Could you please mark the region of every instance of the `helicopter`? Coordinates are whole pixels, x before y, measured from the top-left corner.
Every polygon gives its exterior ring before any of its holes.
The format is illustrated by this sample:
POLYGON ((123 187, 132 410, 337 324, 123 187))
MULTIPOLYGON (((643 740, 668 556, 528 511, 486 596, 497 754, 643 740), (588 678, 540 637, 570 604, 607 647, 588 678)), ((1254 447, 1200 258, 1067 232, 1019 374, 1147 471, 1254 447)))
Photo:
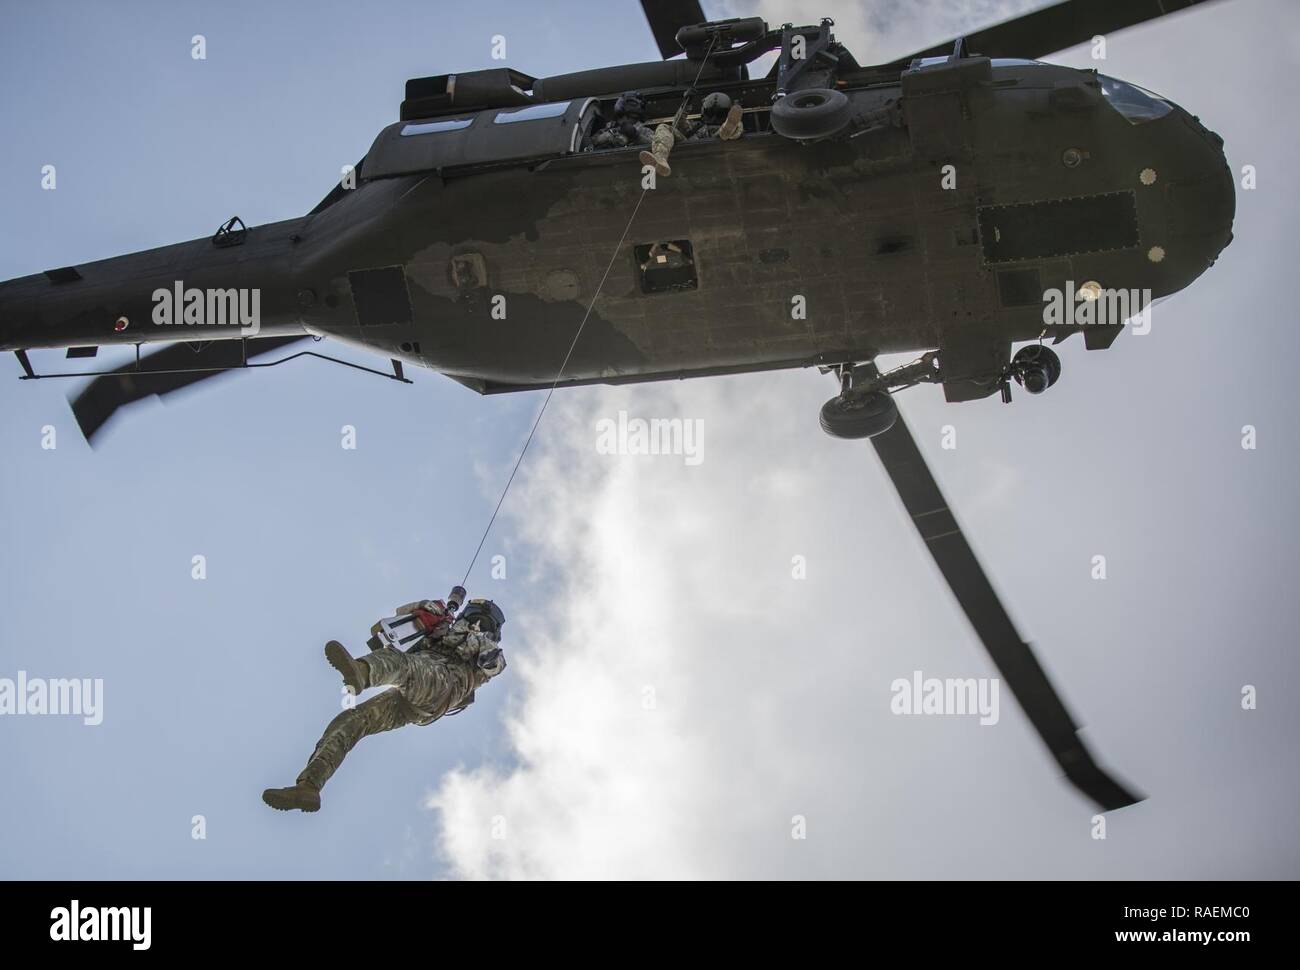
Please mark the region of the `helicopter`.
POLYGON ((663 60, 536 78, 507 66, 409 79, 397 117, 313 210, 301 217, 251 228, 232 216, 209 237, 0 282, 0 350, 15 352, 25 379, 91 377, 72 409, 89 441, 126 405, 231 372, 318 356, 406 383, 405 366, 431 368, 481 395, 815 367, 839 382, 820 414, 821 427, 835 438, 870 439, 923 540, 995 663, 1068 779, 1106 810, 1140 799, 1096 763, 1042 668, 1007 616, 899 413, 893 393, 921 383, 938 383, 951 403, 1048 391, 1062 375, 1059 357, 1046 345, 1080 333, 1088 350, 1108 350, 1126 323, 1118 313, 1093 313, 1115 292, 1140 294, 1143 306, 1186 288, 1210 267, 1232 238, 1234 183, 1219 136, 1174 102, 1117 78, 1039 61, 1055 51, 1198 4, 1203 0, 1068 0, 886 63, 863 66, 834 35, 834 22, 771 26, 759 17, 708 21, 698 0, 641 0, 663 60), (687 139, 674 146, 672 176, 657 179, 637 162, 641 145, 599 147, 595 135, 616 120, 618 98, 631 90, 641 95, 649 124, 670 123, 692 97, 721 92, 741 107, 741 137, 687 139), (135 346, 135 361, 109 371, 37 372, 28 352, 59 348, 78 361, 116 345, 135 346), (389 359, 385 372, 297 346, 327 337, 389 359), (882 355, 920 352, 918 360, 882 373, 874 362, 882 355), (1049 293, 1067 298, 1069 313, 1047 313, 1049 293), (770 71, 751 77, 750 65, 775 52, 770 71))

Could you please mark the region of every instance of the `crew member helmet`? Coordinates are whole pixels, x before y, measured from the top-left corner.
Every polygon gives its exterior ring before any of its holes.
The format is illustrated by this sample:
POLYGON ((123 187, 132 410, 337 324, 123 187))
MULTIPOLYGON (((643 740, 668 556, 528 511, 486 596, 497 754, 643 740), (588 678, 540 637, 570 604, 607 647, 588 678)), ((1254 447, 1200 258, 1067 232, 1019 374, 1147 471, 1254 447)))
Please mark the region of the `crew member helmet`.
POLYGON ((485 599, 473 599, 467 604, 459 615, 458 619, 468 621, 471 625, 477 621, 481 631, 487 633, 495 639, 500 639, 501 629, 505 621, 504 613, 493 601, 485 599))
POLYGON ((723 92, 713 92, 705 97, 702 104, 702 119, 709 124, 721 124, 725 119, 732 106, 732 98, 723 92))
POLYGON ((620 118, 640 119, 644 117, 646 109, 645 102, 641 94, 634 91, 625 93, 618 98, 614 106, 615 115, 620 118))

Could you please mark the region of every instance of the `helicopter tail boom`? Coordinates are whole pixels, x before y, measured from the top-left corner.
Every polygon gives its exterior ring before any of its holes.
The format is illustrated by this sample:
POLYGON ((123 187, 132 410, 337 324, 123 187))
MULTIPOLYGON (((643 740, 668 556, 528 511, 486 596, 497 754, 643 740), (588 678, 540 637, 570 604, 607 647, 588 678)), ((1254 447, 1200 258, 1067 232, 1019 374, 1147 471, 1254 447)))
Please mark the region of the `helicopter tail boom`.
POLYGON ((299 297, 292 283, 293 251, 300 219, 253 228, 226 229, 218 235, 75 266, 64 267, 0 283, 0 351, 52 348, 92 348, 111 345, 224 340, 304 332, 298 309, 299 297))

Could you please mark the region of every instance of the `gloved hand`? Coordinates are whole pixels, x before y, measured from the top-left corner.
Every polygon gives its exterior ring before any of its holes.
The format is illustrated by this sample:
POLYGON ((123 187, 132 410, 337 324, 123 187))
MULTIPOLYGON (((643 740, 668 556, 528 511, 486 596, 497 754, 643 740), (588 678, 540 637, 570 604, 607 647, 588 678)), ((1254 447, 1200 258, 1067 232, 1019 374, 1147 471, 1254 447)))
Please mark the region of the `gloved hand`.
POLYGON ((480 651, 477 661, 477 665, 489 678, 497 676, 506 668, 506 661, 502 649, 497 645, 480 651))

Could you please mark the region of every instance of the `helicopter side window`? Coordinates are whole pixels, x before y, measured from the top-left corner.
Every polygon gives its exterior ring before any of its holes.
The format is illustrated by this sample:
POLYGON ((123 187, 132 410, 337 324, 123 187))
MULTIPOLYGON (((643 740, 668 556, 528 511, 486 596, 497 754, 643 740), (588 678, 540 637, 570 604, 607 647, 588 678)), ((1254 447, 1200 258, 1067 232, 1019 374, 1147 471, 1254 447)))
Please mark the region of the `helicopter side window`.
MULTIPOLYGON (((910 64, 910 69, 916 69, 948 64, 952 62, 952 58, 947 55, 916 58, 910 64)), ((1045 63, 1037 60, 1018 58, 991 58, 990 62, 992 67, 1020 66, 1039 65, 1045 63)))
POLYGON ((566 101, 538 105, 499 112, 495 117, 493 123, 497 125, 560 117, 566 113, 571 102, 566 101))
POLYGON ((1109 76, 1098 75, 1102 94, 1131 124, 1138 125, 1163 117, 1172 111, 1172 106, 1166 101, 1136 86, 1109 76))
POLYGON ((422 123, 406 124, 399 133, 403 136, 412 136, 440 132, 460 130, 469 127, 475 119, 471 118, 453 119, 422 123))

